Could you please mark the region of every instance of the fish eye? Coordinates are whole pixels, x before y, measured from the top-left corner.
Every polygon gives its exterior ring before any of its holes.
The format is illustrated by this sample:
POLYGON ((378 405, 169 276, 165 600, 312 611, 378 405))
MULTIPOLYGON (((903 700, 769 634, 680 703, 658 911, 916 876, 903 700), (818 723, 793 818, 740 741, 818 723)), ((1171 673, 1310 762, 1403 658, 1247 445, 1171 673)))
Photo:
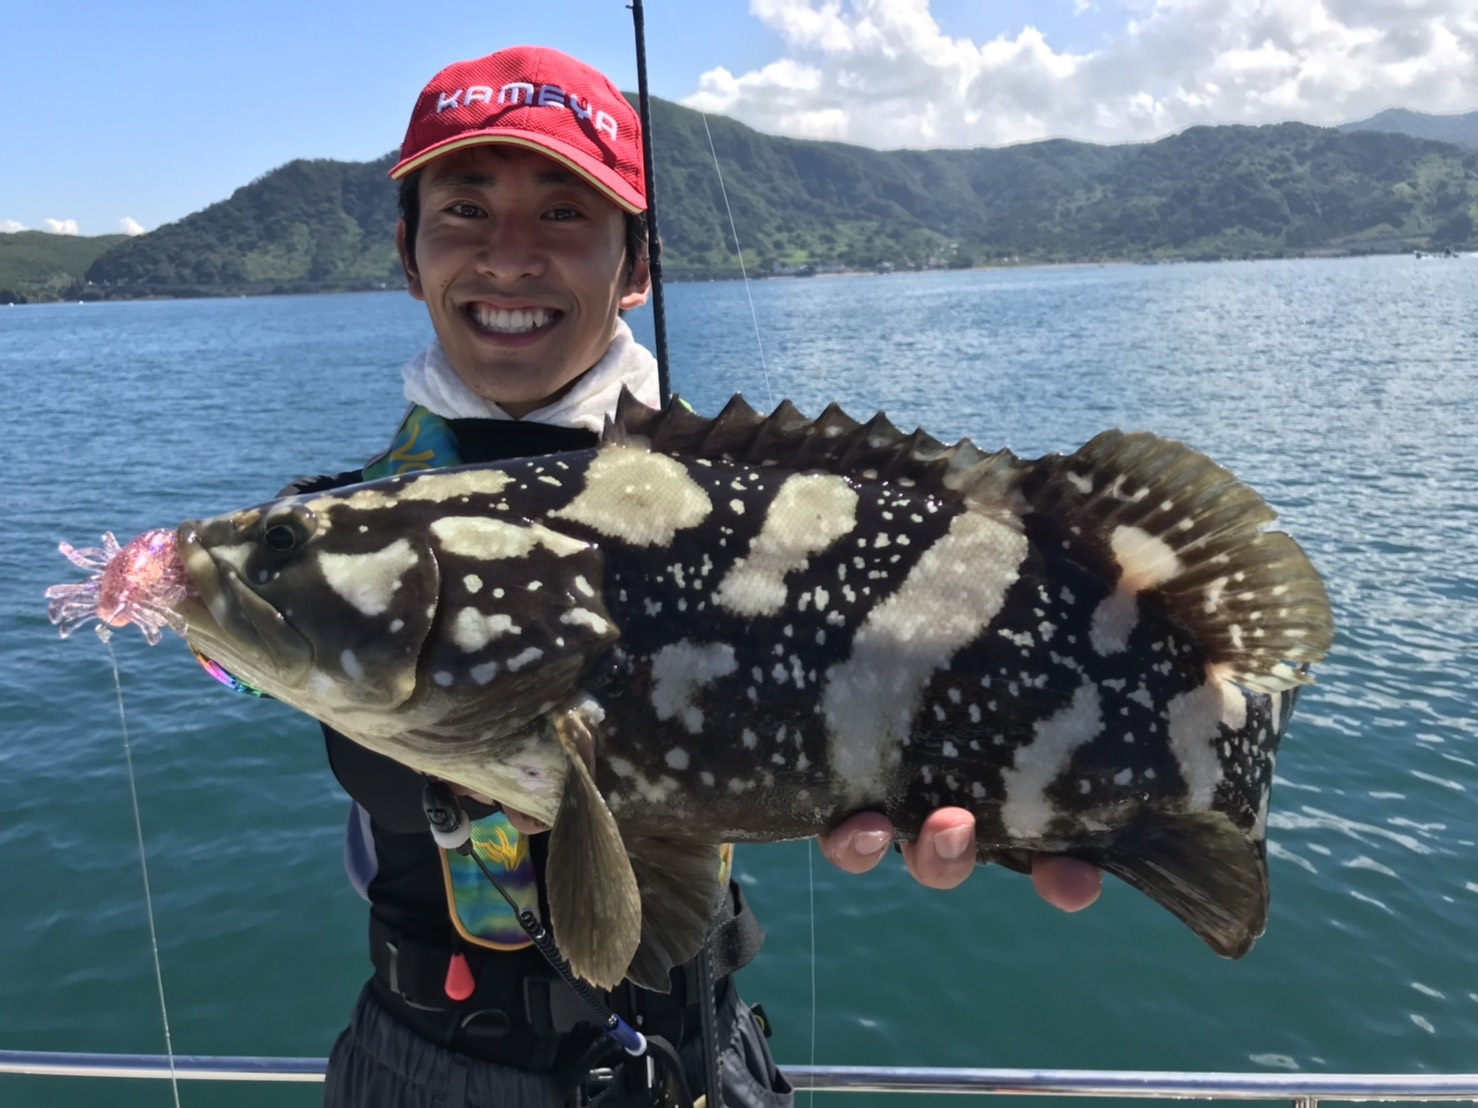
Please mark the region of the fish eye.
POLYGON ((307 542, 316 529, 316 522, 312 513, 300 507, 295 506, 277 513, 263 521, 262 540, 267 549, 276 553, 286 553, 307 542))

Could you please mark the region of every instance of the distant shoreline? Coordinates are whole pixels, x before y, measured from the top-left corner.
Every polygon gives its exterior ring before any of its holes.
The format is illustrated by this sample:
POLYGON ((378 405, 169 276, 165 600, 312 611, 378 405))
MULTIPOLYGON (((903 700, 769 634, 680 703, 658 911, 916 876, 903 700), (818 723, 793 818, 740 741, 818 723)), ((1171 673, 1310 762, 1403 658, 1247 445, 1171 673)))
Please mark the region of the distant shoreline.
MULTIPOLYGON (((1008 262, 955 268, 844 269, 810 273, 730 273, 706 275, 665 274, 667 284, 715 283, 725 281, 777 281, 889 276, 903 277, 926 274, 1104 268, 1115 266, 1166 266, 1275 261, 1350 260, 1363 258, 1412 256, 1414 260, 1459 260, 1472 255, 1466 251, 1440 252, 1407 248, 1396 250, 1306 252, 1301 254, 1214 258, 1162 258, 1008 262)), ((43 299, 34 298, 0 299, 0 307, 34 306, 50 304, 101 303, 254 298, 276 296, 301 296, 404 292, 403 286, 385 284, 310 288, 299 282, 281 282, 271 288, 251 289, 233 287, 174 292, 155 292, 136 295, 99 295, 43 299)))

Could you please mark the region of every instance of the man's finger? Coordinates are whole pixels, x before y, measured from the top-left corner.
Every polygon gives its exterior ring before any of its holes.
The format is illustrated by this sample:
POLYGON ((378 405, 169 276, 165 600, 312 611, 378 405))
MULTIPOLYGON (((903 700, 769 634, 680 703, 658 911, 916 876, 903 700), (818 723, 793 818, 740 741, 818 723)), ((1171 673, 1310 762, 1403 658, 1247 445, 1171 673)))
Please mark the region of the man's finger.
POLYGON ((893 831, 891 823, 884 814, 873 812, 862 812, 848 819, 832 831, 817 837, 818 846, 825 857, 833 864, 850 873, 864 873, 875 867, 885 855, 892 840, 893 831))
POLYGON ((1066 912, 1077 912, 1093 904, 1101 893, 1102 875, 1098 867, 1080 859, 1059 855, 1034 855, 1032 862, 1032 882, 1038 894, 1049 903, 1066 912))
POLYGON ((949 889, 958 886, 969 876, 976 866, 975 820, 973 814, 962 808, 941 808, 931 813, 926 819, 915 842, 903 844, 902 850, 908 870, 921 884, 938 889, 949 889))

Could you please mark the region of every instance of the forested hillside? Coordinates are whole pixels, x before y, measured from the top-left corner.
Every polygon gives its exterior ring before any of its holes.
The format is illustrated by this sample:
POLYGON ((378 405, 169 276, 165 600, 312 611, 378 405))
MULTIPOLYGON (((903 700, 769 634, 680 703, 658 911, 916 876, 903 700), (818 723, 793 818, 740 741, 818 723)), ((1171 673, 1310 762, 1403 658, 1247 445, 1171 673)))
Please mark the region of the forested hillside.
MULTIPOLYGON (((751 274, 850 268, 914 268, 1006 263, 1258 257, 1419 249, 1473 249, 1478 219, 1478 150, 1373 127, 1467 118, 1388 114, 1344 130, 1298 125, 1196 127, 1154 143, 1111 146, 1056 140, 998 149, 891 151, 768 136, 732 120, 653 101, 657 185, 667 274, 676 278, 735 276, 740 271, 729 210, 751 274)), ((394 158, 388 155, 373 162, 296 161, 268 173, 217 204, 140 237, 111 241, 30 235, 0 236, 0 288, 14 298, 217 295, 394 287, 403 281, 393 248, 396 186, 385 175, 394 158), (31 254, 20 270, 5 265, 23 240, 31 254), (37 239, 57 249, 54 257, 34 257, 37 239)))

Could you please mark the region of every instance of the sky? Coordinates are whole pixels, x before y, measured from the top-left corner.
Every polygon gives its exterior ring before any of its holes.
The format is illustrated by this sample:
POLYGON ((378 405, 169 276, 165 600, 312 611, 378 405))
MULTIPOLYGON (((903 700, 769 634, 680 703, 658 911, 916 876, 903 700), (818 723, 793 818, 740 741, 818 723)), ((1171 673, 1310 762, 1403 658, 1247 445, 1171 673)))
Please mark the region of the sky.
MULTIPOLYGON (((1391 106, 1442 113, 1478 110, 1478 4, 1471 0, 645 0, 648 70, 652 94, 740 120, 766 133, 838 140, 882 149, 993 146, 1054 137, 1108 143, 1153 140, 1197 124, 1299 121, 1326 125, 1362 119, 1391 106)), ((398 147, 419 88, 443 65, 521 42, 555 46, 603 70, 624 90, 637 88, 628 0, 564 0, 511 4, 234 0, 205 4, 151 0, 73 0, 61 7, 23 0, 0 7, 6 62, 0 69, 0 232, 28 229, 67 234, 142 233, 200 210, 294 158, 373 159, 398 147)))

